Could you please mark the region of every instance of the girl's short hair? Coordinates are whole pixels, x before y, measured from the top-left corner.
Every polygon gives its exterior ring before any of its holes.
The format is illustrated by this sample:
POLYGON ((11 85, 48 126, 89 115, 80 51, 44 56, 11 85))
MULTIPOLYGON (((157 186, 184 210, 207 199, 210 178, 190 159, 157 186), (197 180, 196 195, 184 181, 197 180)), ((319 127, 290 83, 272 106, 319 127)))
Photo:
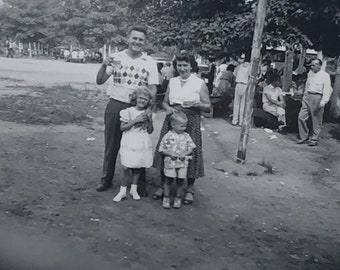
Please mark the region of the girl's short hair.
POLYGON ((144 95, 148 97, 149 101, 146 107, 147 107, 151 104, 152 100, 152 95, 148 88, 147 87, 143 87, 135 90, 129 95, 130 101, 130 102, 134 107, 137 103, 137 97, 140 95, 144 95))
POLYGON ((187 124, 188 120, 188 119, 185 113, 181 111, 177 111, 173 113, 172 113, 170 117, 170 120, 171 124, 176 123, 187 124))

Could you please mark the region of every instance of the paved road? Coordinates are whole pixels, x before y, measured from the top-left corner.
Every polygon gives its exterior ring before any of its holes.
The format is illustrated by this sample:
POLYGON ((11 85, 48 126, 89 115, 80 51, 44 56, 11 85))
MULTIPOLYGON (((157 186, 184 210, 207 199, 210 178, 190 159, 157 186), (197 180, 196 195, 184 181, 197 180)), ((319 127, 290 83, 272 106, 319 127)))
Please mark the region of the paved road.
POLYGON ((21 59, 12 59, 1 57, 0 60, 0 71, 1 69, 0 77, 5 78, 10 78, 24 80, 28 83, 41 83, 45 84, 66 83, 95 83, 96 74, 100 66, 99 64, 95 64, 89 63, 85 64, 73 63, 65 63, 64 61, 54 60, 21 59))

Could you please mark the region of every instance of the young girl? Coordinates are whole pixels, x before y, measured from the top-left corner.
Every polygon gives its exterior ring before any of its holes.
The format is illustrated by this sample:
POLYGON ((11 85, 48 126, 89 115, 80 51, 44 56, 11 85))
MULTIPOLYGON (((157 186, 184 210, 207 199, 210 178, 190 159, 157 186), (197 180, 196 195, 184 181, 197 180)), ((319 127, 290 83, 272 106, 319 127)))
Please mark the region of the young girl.
MULTIPOLYGON (((130 193, 134 200, 140 200, 140 197, 137 191, 137 184, 142 169, 151 167, 153 162, 153 153, 150 135, 153 131, 152 114, 151 110, 148 108, 152 100, 152 96, 147 88, 142 88, 135 91, 131 98, 132 104, 134 101, 136 106, 125 109, 120 112, 121 128, 123 132, 120 148, 121 164, 132 172, 132 181, 130 193)), ((115 202, 119 202, 126 197, 127 187, 127 179, 122 176, 120 190, 113 200, 115 202)))
POLYGON ((174 179, 176 179, 177 183, 176 197, 175 198, 173 208, 181 208, 183 191, 183 183, 187 176, 187 170, 189 161, 191 158, 190 154, 196 146, 189 134, 185 132, 188 120, 186 114, 182 112, 174 112, 170 118, 172 130, 165 134, 161 141, 159 148, 159 152, 163 153, 164 157, 164 170, 165 180, 164 187, 163 208, 170 209, 170 197, 169 199, 171 185, 174 179))

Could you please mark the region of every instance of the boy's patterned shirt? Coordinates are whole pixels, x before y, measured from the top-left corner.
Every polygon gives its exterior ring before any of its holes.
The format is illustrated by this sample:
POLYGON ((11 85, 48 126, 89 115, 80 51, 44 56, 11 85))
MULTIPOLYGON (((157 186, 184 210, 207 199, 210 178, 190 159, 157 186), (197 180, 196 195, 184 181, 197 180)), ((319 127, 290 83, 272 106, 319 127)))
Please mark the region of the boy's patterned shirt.
POLYGON ((181 134, 176 133, 172 131, 169 131, 168 133, 164 135, 160 144, 159 148, 159 152, 163 152, 165 150, 171 151, 177 155, 179 156, 183 156, 183 154, 187 152, 196 148, 196 146, 189 134, 185 132, 181 134))

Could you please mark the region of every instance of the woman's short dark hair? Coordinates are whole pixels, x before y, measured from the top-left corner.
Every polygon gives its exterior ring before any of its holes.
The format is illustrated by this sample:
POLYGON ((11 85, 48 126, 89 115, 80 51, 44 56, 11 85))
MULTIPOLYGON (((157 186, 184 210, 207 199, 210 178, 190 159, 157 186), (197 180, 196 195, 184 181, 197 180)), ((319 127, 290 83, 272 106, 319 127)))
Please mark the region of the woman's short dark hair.
POLYGON ((190 63, 192 70, 190 71, 194 72, 198 72, 198 65, 194 57, 194 56, 191 55, 185 52, 176 55, 174 60, 173 61, 173 66, 177 73, 177 62, 179 61, 183 61, 189 63, 190 63))
POLYGON ((273 83, 274 82, 281 82, 281 78, 279 74, 275 72, 272 72, 268 74, 266 82, 269 84, 273 83))

